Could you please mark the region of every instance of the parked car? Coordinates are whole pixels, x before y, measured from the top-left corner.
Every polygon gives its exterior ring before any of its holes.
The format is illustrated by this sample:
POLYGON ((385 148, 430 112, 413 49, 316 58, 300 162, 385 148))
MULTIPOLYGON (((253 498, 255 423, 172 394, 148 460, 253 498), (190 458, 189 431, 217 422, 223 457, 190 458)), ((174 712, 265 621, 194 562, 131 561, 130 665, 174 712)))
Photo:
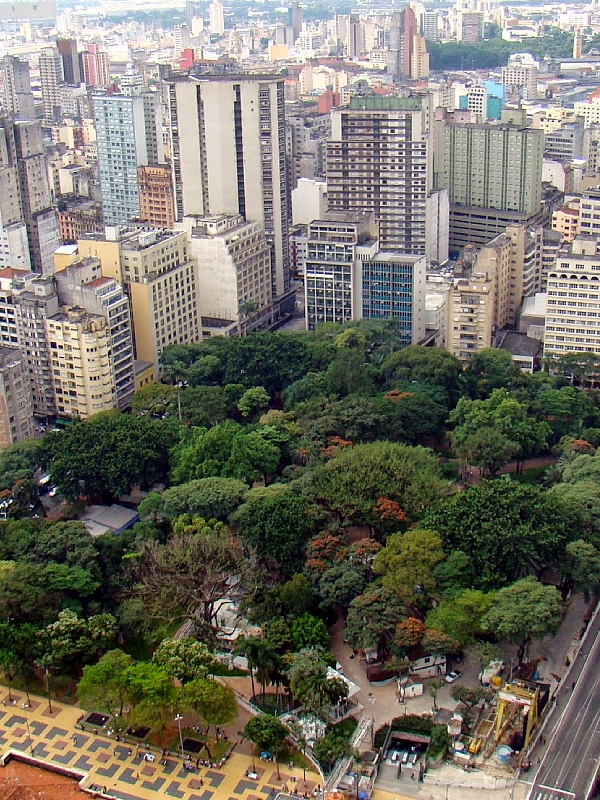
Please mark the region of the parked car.
POLYGON ((445 675, 445 681, 448 683, 452 683, 458 679, 461 675, 461 671, 456 670, 452 670, 445 675))

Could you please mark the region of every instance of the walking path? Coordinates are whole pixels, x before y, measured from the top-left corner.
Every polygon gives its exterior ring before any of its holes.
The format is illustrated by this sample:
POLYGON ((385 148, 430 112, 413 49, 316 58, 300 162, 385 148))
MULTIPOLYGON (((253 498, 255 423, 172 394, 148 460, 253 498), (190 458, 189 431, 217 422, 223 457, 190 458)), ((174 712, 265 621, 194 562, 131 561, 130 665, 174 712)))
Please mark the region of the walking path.
POLYGON ((147 751, 144 746, 137 751, 135 745, 119 742, 85 724, 85 732, 76 727, 82 710, 53 701, 51 714, 46 699, 30 695, 31 707, 25 707, 26 697, 20 692, 11 692, 15 703, 10 702, 3 686, 0 690, 0 762, 3 766, 16 756, 41 766, 53 766, 71 774, 79 780, 82 789, 119 800, 156 800, 164 797, 179 800, 264 800, 286 785, 290 790, 294 788, 300 793, 311 793, 321 781, 320 775, 307 770, 305 788, 302 769, 281 765, 279 778, 274 763, 255 760, 257 780, 250 780, 245 773, 252 771, 253 761, 249 755, 233 752, 224 765, 216 768, 185 769, 183 759, 169 756, 166 764, 161 764, 160 752, 147 751), (154 762, 143 760, 146 752, 155 754, 154 762))

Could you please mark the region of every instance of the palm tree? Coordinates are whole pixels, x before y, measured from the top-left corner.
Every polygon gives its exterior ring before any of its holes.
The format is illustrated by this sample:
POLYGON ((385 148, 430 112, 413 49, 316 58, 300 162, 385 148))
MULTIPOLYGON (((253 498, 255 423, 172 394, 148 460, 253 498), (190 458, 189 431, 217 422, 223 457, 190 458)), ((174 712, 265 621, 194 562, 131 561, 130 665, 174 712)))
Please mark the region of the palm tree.
POLYGON ((181 387, 187 377, 187 368, 184 362, 179 360, 174 362, 163 365, 163 375, 166 380, 177 387, 178 418, 180 423, 182 421, 181 404, 181 396, 180 398, 181 387))
POLYGON ((258 304, 254 301, 245 301, 240 304, 238 310, 238 317, 241 324, 242 320, 244 323, 243 328, 240 324, 240 335, 247 335, 248 323, 249 318, 259 310, 258 304))

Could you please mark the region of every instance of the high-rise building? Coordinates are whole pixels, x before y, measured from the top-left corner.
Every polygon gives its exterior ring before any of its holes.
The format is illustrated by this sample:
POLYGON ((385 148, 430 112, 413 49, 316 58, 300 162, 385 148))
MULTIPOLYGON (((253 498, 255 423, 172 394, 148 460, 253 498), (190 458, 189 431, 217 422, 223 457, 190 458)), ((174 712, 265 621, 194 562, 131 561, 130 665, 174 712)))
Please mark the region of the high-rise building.
POLYGON ((140 219, 158 228, 172 229, 175 221, 174 195, 171 166, 167 164, 151 164, 144 166, 138 167, 138 176, 140 207, 140 219))
POLYGON ((446 347, 453 355, 463 361, 470 359, 477 352, 492 345, 494 327, 495 283, 487 274, 477 271, 466 277, 455 280, 450 288, 447 304, 446 347))
POLYGON ((107 322, 103 316, 91 313, 79 307, 70 308, 66 308, 46 321, 57 413, 61 416, 85 419, 99 412, 115 408, 117 403, 111 354, 111 339, 107 322))
POLYGON ((58 219, 52 203, 46 160, 43 150, 40 123, 35 121, 15 121, 0 118, 0 176, 2 180, 2 191, 0 195, 0 239, 3 244, 0 262, 5 265, 42 272, 51 271, 53 267, 52 254, 60 242, 58 219))
POLYGON ((87 50, 81 53, 81 65, 83 76, 83 80, 88 87, 98 87, 107 86, 110 82, 110 67, 108 53, 101 51, 99 45, 93 44, 88 44, 87 50))
POLYGON ((378 222, 381 250, 411 255, 426 255, 426 208, 428 195, 431 189, 431 174, 425 113, 420 98, 414 97, 404 98, 388 96, 376 97, 353 97, 349 106, 332 110, 332 135, 327 147, 327 187, 329 208, 334 211, 373 211, 378 222))
POLYGON ((346 51, 348 58, 354 59, 359 58, 364 49, 363 42, 363 34, 361 21, 358 16, 351 14, 348 20, 348 33, 346 51))
POLYGON ((190 46, 190 29, 188 25, 184 23, 185 24, 175 24, 173 31, 173 35, 174 49, 173 58, 175 61, 179 59, 183 51, 190 46))
POLYGON ((19 120, 35 120, 35 113, 34 100, 31 90, 29 65, 15 56, 5 55, 2 61, 4 96, 4 108, 8 114, 19 120))
POLYGON ((19 349, 0 344, 0 450, 4 449, 15 442, 34 437, 33 405, 29 381, 23 357, 19 349))
POLYGON ((310 222, 307 233, 305 269, 305 311, 307 328, 312 329, 325 322, 343 323, 353 319, 393 319, 397 322, 399 339, 402 345, 415 344, 425 335, 425 276, 426 262, 424 256, 381 252, 375 234, 377 225, 372 213, 330 211, 325 214, 323 219, 310 222))
POLYGON ((104 224, 101 203, 85 198, 75 198, 58 202, 58 211, 61 239, 63 243, 76 241, 88 232, 101 234, 104 230, 104 224))
POLYGON ((600 319, 598 315, 600 307, 600 257, 596 235, 583 234, 576 237, 571 245, 565 244, 557 254, 556 267, 548 274, 547 295, 547 309, 544 344, 544 355, 584 352, 600 354, 600 319))
POLYGON ((190 215, 240 214, 245 220, 261 223, 272 248, 272 291, 275 298, 289 297, 290 285, 288 221, 288 191, 285 144, 284 78, 245 74, 241 75, 206 75, 169 80, 171 145, 177 219, 190 215))
POLYGON ((32 273, 12 271, 11 279, 2 282, 0 290, 0 342, 20 349, 23 355, 23 361, 30 385, 33 403, 34 414, 40 418, 56 415, 56 406, 49 344, 46 332, 46 319, 59 313, 59 303, 53 277, 49 275, 41 276, 32 273))
MULTIPOLYGON (((133 337, 129 301, 121 285, 114 278, 102 277, 100 259, 88 257, 62 268, 60 263, 56 263, 56 284, 60 302, 62 307, 85 309, 86 313, 105 318, 108 336, 111 374, 111 386, 114 395, 110 398, 110 407, 127 408, 135 390, 133 337)), ((90 380, 92 384, 96 379, 92 376, 90 380)))
POLYGON ((288 9, 288 26, 291 27, 293 35, 293 44, 302 32, 303 27, 302 10, 300 4, 295 0, 293 0, 288 9))
POLYGON ((44 119, 48 122, 54 123, 60 121, 61 117, 61 111, 60 88, 64 82, 63 67, 63 61, 58 48, 43 49, 40 55, 39 64, 42 97, 44 106, 44 119))
POLYGON ((484 244, 512 223, 532 224, 542 208, 542 168, 544 141, 543 131, 507 123, 466 123, 455 121, 452 115, 438 108, 435 124, 434 173, 435 186, 448 190, 450 206, 450 247, 457 250, 471 242, 479 245, 484 244))
POLYGON ((508 65, 502 68, 501 77, 501 82, 506 88, 508 92, 517 93, 525 100, 535 100, 537 97, 537 79, 539 71, 539 64, 530 57, 526 58, 527 54, 515 54, 509 57, 508 65))
POLYGON ((4 121, 4 128, 14 141, 14 155, 17 167, 23 220, 27 228, 31 267, 35 272, 44 273, 53 271, 53 253, 60 243, 60 236, 57 212, 53 204, 48 175, 46 159, 43 148, 41 126, 39 122, 29 121, 11 123, 4 121))
POLYGON ((122 84, 123 94, 98 94, 93 97, 94 118, 96 127, 99 176, 105 223, 109 225, 122 224, 140 217, 140 202, 138 176, 138 167, 149 164, 156 164, 164 162, 159 96, 156 92, 144 91, 131 74, 131 85, 122 84))
POLYGON ((57 47, 61 57, 64 80, 67 85, 72 86, 79 86, 83 80, 79 56, 77 48, 77 42, 75 39, 57 38, 57 47))
POLYGON ((222 36, 225 30, 224 17, 224 9, 222 3, 218 0, 214 0, 208 5, 209 13, 209 29, 211 34, 222 36))
POLYGON ((457 12, 457 41, 470 42, 474 42, 483 39, 484 33, 484 17, 483 13, 472 11, 466 11, 465 10, 457 12))
POLYGON ((186 230, 191 256, 198 264, 198 281, 201 288, 197 298, 199 311, 203 319, 216 320, 230 322, 230 333, 245 333, 254 329, 267 327, 272 323, 273 309, 271 287, 271 269, 270 248, 260 223, 244 221, 240 215, 218 215, 202 217, 184 217, 176 228, 186 230))
POLYGON ((105 234, 88 235, 78 242, 79 255, 97 257, 101 261, 103 277, 113 278, 124 285, 130 299, 133 324, 135 353, 137 360, 154 363, 155 378, 159 377, 159 356, 165 347, 172 344, 187 344, 201 340, 201 318, 198 308, 199 287, 196 261, 190 257, 186 233, 139 228, 122 231, 115 228, 107 228, 105 234))
POLYGON ((389 42, 387 72, 396 80, 403 78, 411 77, 411 68, 415 35, 419 36, 419 27, 413 9, 407 5, 401 12, 393 12, 389 35, 389 42))

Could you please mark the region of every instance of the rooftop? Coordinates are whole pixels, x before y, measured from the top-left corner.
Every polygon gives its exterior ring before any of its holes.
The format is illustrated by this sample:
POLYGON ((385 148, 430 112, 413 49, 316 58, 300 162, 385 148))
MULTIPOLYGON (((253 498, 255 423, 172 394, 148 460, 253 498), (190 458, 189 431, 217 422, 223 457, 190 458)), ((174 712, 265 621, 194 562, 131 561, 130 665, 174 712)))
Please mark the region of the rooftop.
POLYGON ((530 338, 524 333, 519 333, 515 331, 502 331, 498 334, 497 345, 499 348, 508 352, 513 356, 523 356, 533 358, 537 356, 541 348, 541 342, 537 339, 530 338))

